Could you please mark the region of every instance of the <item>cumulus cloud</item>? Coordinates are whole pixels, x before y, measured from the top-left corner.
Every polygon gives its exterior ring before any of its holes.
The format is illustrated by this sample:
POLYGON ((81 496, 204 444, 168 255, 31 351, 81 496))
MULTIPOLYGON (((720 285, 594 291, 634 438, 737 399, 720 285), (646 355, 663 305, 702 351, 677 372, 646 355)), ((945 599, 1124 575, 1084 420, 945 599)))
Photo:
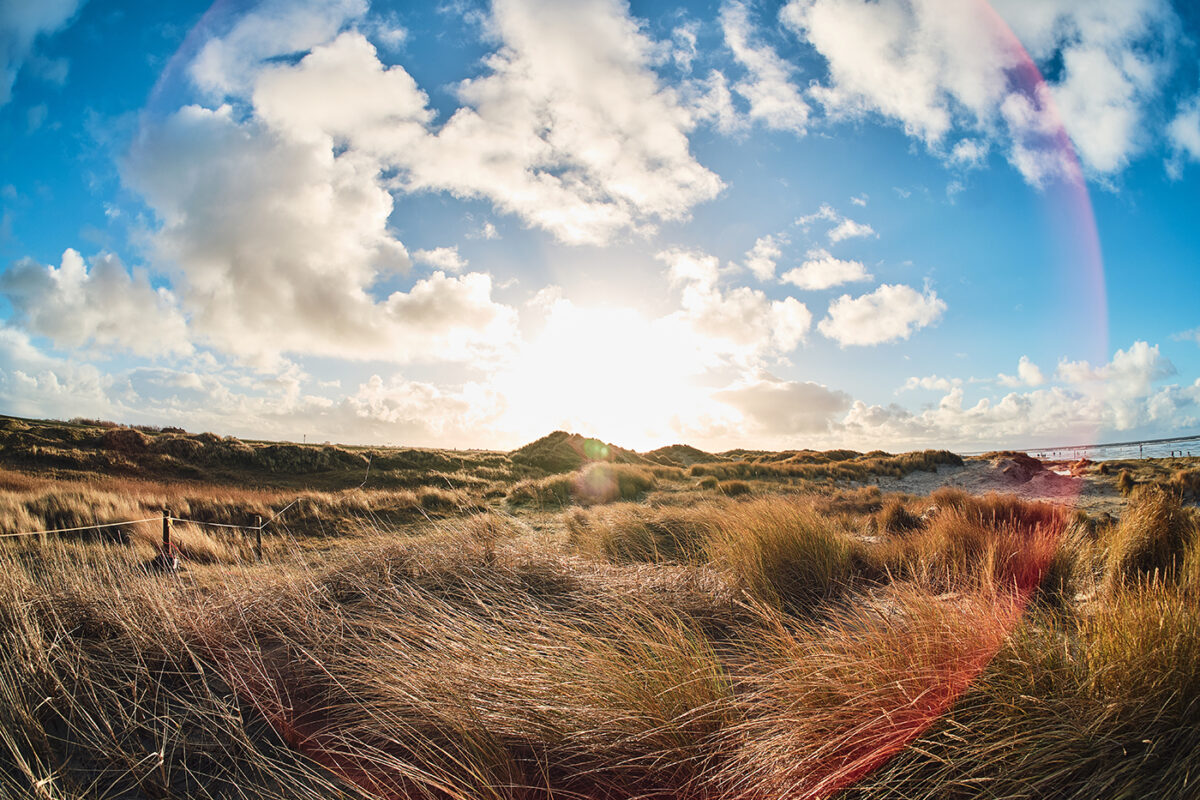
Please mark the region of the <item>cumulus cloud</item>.
POLYGON ((1023 386, 1036 387, 1045 383, 1045 378, 1040 368, 1026 356, 1021 356, 1018 365, 1018 370, 1016 376, 1001 373, 996 377, 1002 385, 1010 387, 1019 387, 1023 386))
POLYGON ((831 288, 845 283, 869 280, 873 277, 866 272, 864 265, 859 261, 838 259, 825 250, 816 250, 808 253, 808 258, 800 267, 790 270, 782 275, 780 280, 806 290, 819 290, 831 288))
POLYGON ((461 197, 480 197, 571 244, 604 244, 623 231, 650 232, 657 220, 683 220, 695 204, 711 199, 722 189, 722 181, 691 156, 687 134, 693 123, 692 114, 680 104, 674 91, 663 86, 651 68, 654 46, 623 7, 609 0, 565 4, 544 0, 499 0, 493 7, 492 27, 503 45, 487 59, 486 74, 460 83, 456 91, 463 104, 433 136, 392 149, 391 156, 404 168, 408 190, 444 190, 461 197))
POLYGON ((831 302, 827 315, 818 325, 819 332, 843 346, 851 345, 868 346, 908 338, 914 331, 935 323, 946 309, 946 304, 931 289, 922 294, 909 286, 884 284, 874 291, 854 298, 847 294, 831 302))
POLYGON ((66 418, 82 415, 93 415, 111 418, 114 406, 111 397, 120 381, 89 364, 81 364, 74 360, 55 358, 42 353, 31 341, 27 333, 0 325, 0 399, 8 413, 39 418, 53 417, 66 418))
POLYGON ((740 2, 730 2, 723 5, 720 12, 720 20, 726 43, 735 58, 747 71, 747 77, 734 85, 734 90, 749 103, 748 115, 751 120, 760 121, 769 128, 802 134, 806 131, 809 113, 809 107, 791 80, 792 67, 768 45, 759 42, 746 6, 740 2))
POLYGON ((934 0, 790 0, 781 13, 784 24, 815 47, 828 63, 830 77, 811 91, 832 117, 874 114, 897 121, 909 134, 952 163, 974 164, 987 152, 977 145, 948 144, 954 132, 1005 144, 1011 160, 1032 183, 1058 175, 1072 176, 1071 155, 1058 142, 1056 117, 1060 118, 1085 165, 1096 174, 1115 174, 1144 147, 1145 119, 1161 87, 1169 63, 1168 44, 1177 36, 1177 20, 1167 0, 1137 0, 1127 3, 1082 3, 1071 0, 998 0, 994 5, 1038 63, 1056 67, 1047 86, 1035 87, 1017 80, 1026 61, 1019 42, 1010 37, 987 4, 938 2, 934 0))
POLYGON ((657 257, 668 265, 668 279, 681 289, 680 310, 666 318, 667 325, 684 328, 697 348, 710 357, 730 357, 742 363, 754 363, 767 355, 788 353, 804 341, 812 322, 812 315, 804 304, 792 297, 772 301, 761 291, 746 287, 722 288, 719 284, 719 262, 717 258, 697 251, 671 250, 659 253, 657 257))
POLYGON ((45 266, 29 259, 22 260, 0 275, 0 292, 13 306, 16 321, 31 333, 47 337, 59 348, 121 348, 141 356, 180 355, 192 352, 185 320, 172 293, 164 288, 153 288, 145 272, 130 273, 115 255, 103 254, 95 258, 89 266, 77 251, 68 248, 64 253, 59 267, 45 266))
MULTIPOLYGON (((74 17, 85 0, 38 0, 34 2, 0 2, 0 107, 6 104, 11 100, 13 86, 20 68, 29 58, 39 37, 50 34, 62 28, 74 17)), ((47 62, 44 73, 47 79, 61 83, 66 78, 66 62, 47 62), (62 80, 56 78, 60 71, 62 80)))
POLYGON ((745 265, 756 278, 761 281, 770 280, 774 275, 777 262, 782 255, 782 251, 779 245, 782 238, 777 241, 777 236, 767 235, 757 239, 752 249, 745 254, 745 265))
POLYGON ((160 223, 146 238, 157 263, 168 266, 195 334, 214 347, 239 357, 270 363, 286 352, 405 361, 424 359, 466 359, 512 341, 516 312, 490 301, 491 278, 477 273, 448 279, 442 272, 417 282, 410 290, 376 300, 371 291, 382 278, 398 276, 410 263, 405 247, 387 229, 393 198, 380 184, 378 163, 351 150, 336 153, 329 139, 293 136, 254 119, 238 121, 228 106, 213 110, 191 105, 143 129, 124 167, 125 181, 144 196, 160 223))
POLYGON ((876 236, 874 229, 869 224, 859 223, 849 218, 842 218, 840 222, 828 232, 828 237, 830 241, 836 243, 852 238, 862 238, 876 236))
POLYGON ((1173 179, 1181 178, 1184 162, 1200 162, 1200 94, 1182 103, 1167 128, 1168 141, 1172 150, 1171 156, 1167 163, 1168 172, 1173 179))
POLYGON ((1014 391, 997 398, 983 397, 968 405, 961 381, 943 383, 941 379, 910 379, 908 385, 942 389, 945 393, 937 405, 916 413, 897 405, 872 405, 856 400, 838 427, 848 440, 866 443, 884 441, 916 446, 921 444, 984 449, 999 446, 1024 446, 1095 442, 1106 431, 1135 431, 1149 435, 1167 435, 1196 425, 1200 398, 1200 379, 1190 385, 1155 385, 1175 373, 1174 366, 1158 352, 1158 347, 1138 341, 1125 350, 1118 350, 1109 363, 1094 367, 1086 362, 1061 361, 1055 378, 1063 384, 1021 392, 1014 391))
POLYGON ((262 8, 242 18, 230 33, 207 42, 191 67, 194 81, 219 96, 252 94, 255 114, 274 129, 295 138, 329 137, 397 172, 395 187, 411 192, 444 191, 463 198, 482 198, 571 244, 602 244, 625 232, 650 233, 659 221, 685 219, 694 205, 712 198, 723 188, 719 178, 692 158, 687 135, 694 123, 693 112, 680 103, 676 91, 663 85, 653 69, 658 49, 624 7, 609 0, 589 0, 567 6, 547 0, 500 0, 494 4, 486 27, 499 48, 485 60, 486 72, 454 87, 462 105, 438 128, 425 96, 402 66, 383 67, 372 45, 360 33, 339 30, 364 12, 362 0, 344 0, 329 6, 309 2, 277 14, 262 8), (270 54, 311 50, 298 64, 269 63, 270 54))
POLYGON ((1086 165, 1101 175, 1119 171, 1146 146, 1145 129, 1146 119, 1169 71, 1171 43, 1179 36, 1179 22, 1168 0, 1136 0, 1118 3, 1082 3, 1071 0, 1002 0, 995 5, 1034 58, 1043 64, 1059 58, 1062 68, 1049 84, 1062 121, 1086 165))
POLYGON ((399 146, 423 135, 425 126, 434 116, 427 107, 428 97, 402 67, 385 68, 379 60, 374 46, 358 32, 347 32, 316 48, 295 66, 275 65, 262 68, 254 84, 252 98, 255 114, 273 128, 296 138, 331 137, 339 143, 350 142, 367 151, 399 146))
POLYGON ((1144 421, 1144 409, 1141 400, 1150 395, 1154 383, 1177 374, 1176 366, 1160 352, 1158 345, 1150 346, 1146 341, 1136 341, 1127 350, 1117 350, 1110 363, 1096 367, 1085 361, 1061 360, 1055 373, 1058 380, 1105 399, 1113 427, 1124 431, 1144 421))
POLYGON ((424 264, 447 272, 458 273, 467 267, 469 262, 460 255, 457 246, 443 247, 418 250, 412 253, 413 262, 424 264))
POLYGON ((735 408, 751 423, 751 429, 744 432, 748 435, 784 436, 798 434, 828 433, 838 415, 847 411, 853 401, 849 395, 814 382, 782 380, 768 373, 754 373, 733 385, 714 393, 714 398, 735 408))
POLYGON ((347 24, 362 17, 368 9, 367 0, 266 0, 238 17, 227 29, 207 39, 188 66, 188 74, 197 87, 218 101, 230 96, 248 94, 259 72, 273 57, 303 52, 329 41, 347 24))

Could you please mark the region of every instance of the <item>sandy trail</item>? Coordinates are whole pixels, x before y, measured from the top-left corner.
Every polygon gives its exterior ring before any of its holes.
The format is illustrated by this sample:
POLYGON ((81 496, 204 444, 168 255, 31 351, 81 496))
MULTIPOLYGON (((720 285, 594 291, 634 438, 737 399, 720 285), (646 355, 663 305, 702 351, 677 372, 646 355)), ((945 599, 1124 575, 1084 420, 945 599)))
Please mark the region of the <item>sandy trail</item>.
POLYGON ((1124 499, 1111 480, 1094 476, 1073 477, 1055 472, 1061 466, 1054 462, 1047 466, 1035 462, 1038 466, 1003 458, 991 459, 968 459, 963 467, 941 466, 936 473, 919 471, 900 478, 880 478, 877 483, 882 491, 924 495, 944 486, 959 488, 974 494, 994 492, 1015 494, 1024 499, 1048 502, 1080 509, 1091 515, 1111 514, 1117 516, 1123 508, 1124 499))

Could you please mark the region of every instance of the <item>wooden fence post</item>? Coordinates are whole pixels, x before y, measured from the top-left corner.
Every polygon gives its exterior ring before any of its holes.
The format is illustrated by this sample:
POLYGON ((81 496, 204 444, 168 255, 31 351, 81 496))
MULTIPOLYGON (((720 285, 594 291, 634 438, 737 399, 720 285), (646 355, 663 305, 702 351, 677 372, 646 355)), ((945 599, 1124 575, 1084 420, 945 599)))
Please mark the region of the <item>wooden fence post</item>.
POLYGON ((261 516, 256 516, 256 540, 255 551, 257 560, 262 561, 262 523, 261 516))
POLYGON ((174 561, 171 550, 172 550, 170 537, 171 525, 170 509, 164 507, 162 518, 162 551, 161 555, 164 569, 169 570, 174 570, 174 561))

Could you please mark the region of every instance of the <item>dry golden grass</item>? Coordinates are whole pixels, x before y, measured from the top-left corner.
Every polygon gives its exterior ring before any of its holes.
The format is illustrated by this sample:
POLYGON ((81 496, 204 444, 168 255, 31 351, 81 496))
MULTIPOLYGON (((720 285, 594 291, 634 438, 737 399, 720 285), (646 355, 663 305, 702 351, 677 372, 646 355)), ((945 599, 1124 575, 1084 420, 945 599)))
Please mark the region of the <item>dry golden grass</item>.
POLYGON ((1121 520, 1107 541, 1107 584, 1110 589, 1122 583, 1134 583, 1151 579, 1174 580, 1183 567, 1187 552, 1195 549, 1199 533, 1194 516, 1180 504, 1178 498, 1156 487, 1144 487, 1135 492, 1121 520))
MULTIPOLYGON (((252 526, 292 504, 267 535, 281 529, 299 535, 343 533, 364 523, 372 525, 387 524, 424 516, 469 512, 478 508, 478 500, 467 492, 426 486, 415 489, 349 490, 334 492, 262 490, 220 486, 153 482, 130 479, 113 479, 94 481, 50 481, 5 471, 0 472, 0 491, 0 534, 83 527, 160 516, 165 508, 175 517, 200 523, 252 526)), ((114 537, 126 536, 135 526, 127 530, 110 531, 99 535, 114 537)), ((96 536, 85 531, 76 536, 96 536)))
POLYGON ((663 471, 670 475, 683 474, 679 470, 669 467, 648 468, 626 464, 598 462, 590 464, 575 472, 518 482, 508 491, 507 498, 513 504, 529 503, 539 506, 559 507, 573 503, 588 505, 608 503, 620 500, 636 499, 657 485, 656 471, 663 471))
MULTIPOLYGON (((446 507, 453 516, 352 537, 318 539, 321 549, 272 546, 261 565, 248 557, 247 542, 183 524, 174 531, 187 568, 174 576, 147 568, 160 532, 153 522, 132 529, 125 541, 53 538, 0 545, 0 798, 619 798, 798 798, 1123 797, 1195 797, 1200 701, 1200 553, 1193 512, 1156 495, 1141 495, 1113 530, 1051 506, 944 490, 928 498, 884 498, 876 489, 738 498, 676 486, 677 504, 621 503, 621 482, 609 472, 607 488, 558 516, 511 507, 475 515, 460 494, 312 493, 296 511, 298 520, 346 514, 368 525, 392 508, 446 507), (902 509, 913 518, 902 526, 886 524, 902 509)), ((279 496, 243 490, 205 498, 182 487, 61 489, 11 477, 2 492, 4 520, 91 519, 168 501, 217 518, 275 505, 279 496)))

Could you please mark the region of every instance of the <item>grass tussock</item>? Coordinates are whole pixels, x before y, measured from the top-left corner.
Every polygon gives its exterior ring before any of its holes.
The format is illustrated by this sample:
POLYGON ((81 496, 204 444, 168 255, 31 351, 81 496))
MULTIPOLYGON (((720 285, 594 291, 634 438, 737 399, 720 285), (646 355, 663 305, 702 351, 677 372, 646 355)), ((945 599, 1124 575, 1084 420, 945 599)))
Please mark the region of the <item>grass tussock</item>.
POLYGON ((1156 487, 1144 487, 1135 493, 1108 541, 1106 578, 1110 589, 1117 585, 1149 580, 1173 581, 1184 566, 1188 551, 1195 549, 1198 536, 1197 522, 1193 514, 1182 506, 1178 498, 1156 487))
POLYGON ((645 467, 612 463, 592 463, 577 472, 518 482, 507 493, 508 502, 515 504, 529 503, 539 506, 564 506, 574 503, 585 505, 609 503, 621 500, 636 500, 658 484, 655 472, 645 467))
POLYGON ((574 551, 616 563, 642 562, 671 562, 711 566, 725 576, 729 582, 761 602, 787 607, 807 605, 836 591, 851 578, 850 543, 845 534, 819 515, 809 502, 762 498, 748 501, 709 503, 698 506, 655 509, 621 506, 567 515, 568 540, 574 551))

